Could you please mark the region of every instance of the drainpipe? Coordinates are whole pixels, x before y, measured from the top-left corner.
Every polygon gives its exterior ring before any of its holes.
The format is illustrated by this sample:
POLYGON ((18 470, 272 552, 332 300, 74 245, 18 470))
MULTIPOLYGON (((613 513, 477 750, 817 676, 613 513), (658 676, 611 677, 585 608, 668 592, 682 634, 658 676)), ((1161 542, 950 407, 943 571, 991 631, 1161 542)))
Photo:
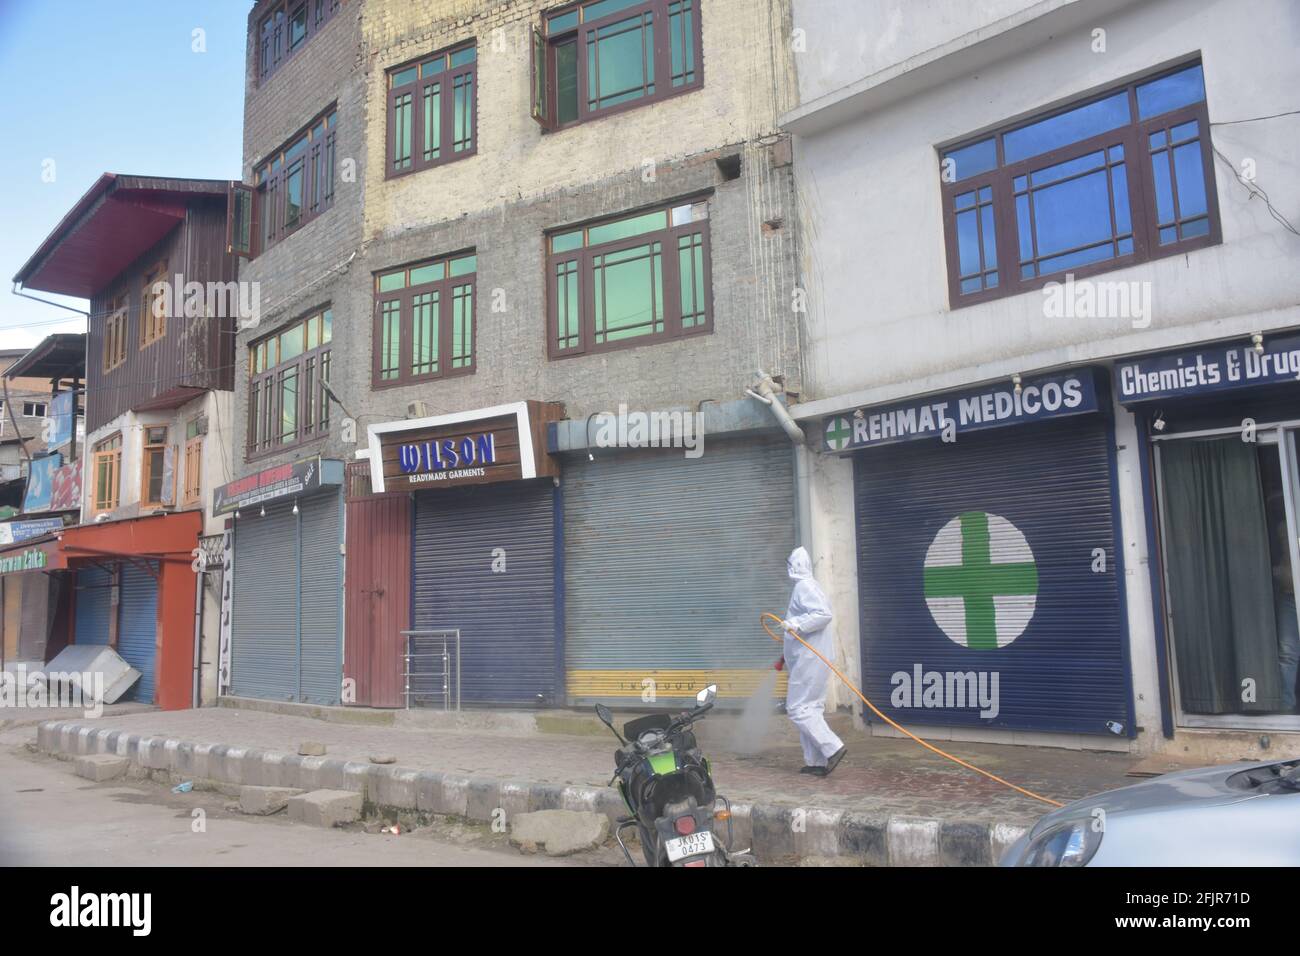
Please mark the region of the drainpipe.
MULTIPOLYGON (((201 702, 201 684, 202 622, 203 614, 206 571, 200 571, 195 574, 196 582, 194 638, 192 677, 192 709, 199 709, 201 702)), ((200 542, 199 551, 206 568, 206 552, 200 542)))
POLYGON ((777 394, 779 387, 764 371, 760 370, 756 373, 754 386, 745 390, 750 397, 767 405, 793 445, 795 465, 796 525, 797 540, 808 552, 811 558, 814 554, 811 514, 811 453, 807 446, 804 432, 791 416, 777 394))

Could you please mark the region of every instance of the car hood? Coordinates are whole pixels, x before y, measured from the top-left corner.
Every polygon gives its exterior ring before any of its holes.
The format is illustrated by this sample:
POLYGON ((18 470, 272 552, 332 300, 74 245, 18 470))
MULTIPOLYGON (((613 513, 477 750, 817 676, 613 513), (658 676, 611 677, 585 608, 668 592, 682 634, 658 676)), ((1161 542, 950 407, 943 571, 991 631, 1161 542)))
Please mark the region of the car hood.
POLYGON ((1089 817, 1098 807, 1108 814, 1135 813, 1157 808, 1167 809, 1198 804, 1203 806, 1224 805, 1256 799, 1264 795, 1257 790, 1228 785, 1228 779, 1241 772, 1290 762, 1296 758, 1241 763, 1169 773, 1128 786, 1096 794, 1073 802, 1042 817, 1031 830, 1031 836, 1036 836, 1045 828, 1063 820, 1089 817))

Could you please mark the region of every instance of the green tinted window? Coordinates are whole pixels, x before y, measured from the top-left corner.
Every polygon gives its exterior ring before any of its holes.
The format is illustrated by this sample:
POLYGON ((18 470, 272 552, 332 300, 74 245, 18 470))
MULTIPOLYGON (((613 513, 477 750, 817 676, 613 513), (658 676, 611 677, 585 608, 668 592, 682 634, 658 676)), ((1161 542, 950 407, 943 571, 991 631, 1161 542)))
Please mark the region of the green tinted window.
POLYGON ((378 286, 380 292, 385 292, 397 290, 405 287, 406 283, 405 270, 382 275, 380 276, 378 286))
POLYGON ((438 262, 431 264, 413 267, 410 271, 410 286, 417 286, 444 279, 445 269, 444 263, 438 262))
POLYGON ((476 272, 476 255, 468 255, 451 260, 450 265, 450 276, 455 277, 470 274, 476 272))
POLYGON ((592 246, 629 238, 649 232, 666 228, 667 224, 667 213, 663 210, 653 212, 592 227, 588 231, 588 244, 592 246))

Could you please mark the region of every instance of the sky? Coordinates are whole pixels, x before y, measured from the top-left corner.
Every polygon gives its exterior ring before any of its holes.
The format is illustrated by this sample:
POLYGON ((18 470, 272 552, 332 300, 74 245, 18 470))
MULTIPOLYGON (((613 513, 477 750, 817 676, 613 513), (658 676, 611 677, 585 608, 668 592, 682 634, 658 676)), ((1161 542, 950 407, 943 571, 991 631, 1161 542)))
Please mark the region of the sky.
MULTIPOLYGON (((0 0, 0 159, 0 349, 29 348, 54 332, 85 332, 85 319, 70 312, 12 295, 12 278, 67 212, 103 172, 222 179, 240 179, 246 18, 254 0, 0 0)), ((89 306, 81 300, 32 292, 85 310, 89 306)))

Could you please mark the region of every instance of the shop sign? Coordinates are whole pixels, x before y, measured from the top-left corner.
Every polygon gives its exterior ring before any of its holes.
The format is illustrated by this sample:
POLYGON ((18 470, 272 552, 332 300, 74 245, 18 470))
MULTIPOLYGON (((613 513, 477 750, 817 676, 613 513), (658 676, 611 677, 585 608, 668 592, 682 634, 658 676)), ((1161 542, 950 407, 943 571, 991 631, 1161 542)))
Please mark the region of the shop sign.
POLYGON ((52 506, 54 476, 62 464, 62 454, 54 453, 44 457, 32 459, 29 466, 29 472, 23 506, 24 512, 37 512, 50 510, 52 506))
POLYGON ((62 529, 65 525, 61 517, 53 517, 44 519, 14 521, 0 524, 0 546, 12 545, 27 540, 51 534, 62 529))
POLYGON ((218 516, 232 513, 239 509, 289 497, 298 497, 318 491, 326 484, 338 484, 340 479, 323 478, 322 460, 317 456, 262 471, 219 487, 213 492, 213 515, 218 516))
POLYGON ((375 493, 408 491, 558 475, 558 467, 545 449, 546 425, 562 416, 562 407, 555 403, 521 402, 469 412, 392 422, 369 426, 369 447, 357 456, 371 461, 371 484, 375 493))
POLYGON ((55 395, 52 400, 50 410, 51 431, 47 446, 52 449, 61 447, 68 444, 72 441, 75 418, 75 401, 77 394, 73 391, 65 391, 55 395))
POLYGON ((48 564, 48 555, 43 549, 35 548, 14 554, 0 556, 0 574, 5 574, 45 569, 48 564))
POLYGON ((1243 341, 1138 358, 1118 364, 1116 368, 1116 385, 1121 403, 1188 397, 1300 380, 1300 332, 1282 336, 1266 337, 1260 351, 1250 342, 1243 341))
POLYGON ((80 509, 82 493, 82 461, 78 460, 63 464, 54 471, 51 480, 51 493, 50 510, 56 511, 80 509))
POLYGON ((824 446, 829 452, 841 452, 908 441, 938 437, 950 441, 967 432, 1093 412, 1099 409, 1095 374, 1091 368, 1023 379, 1018 392, 1011 381, 890 404, 865 408, 853 414, 832 416, 823 421, 824 446))

